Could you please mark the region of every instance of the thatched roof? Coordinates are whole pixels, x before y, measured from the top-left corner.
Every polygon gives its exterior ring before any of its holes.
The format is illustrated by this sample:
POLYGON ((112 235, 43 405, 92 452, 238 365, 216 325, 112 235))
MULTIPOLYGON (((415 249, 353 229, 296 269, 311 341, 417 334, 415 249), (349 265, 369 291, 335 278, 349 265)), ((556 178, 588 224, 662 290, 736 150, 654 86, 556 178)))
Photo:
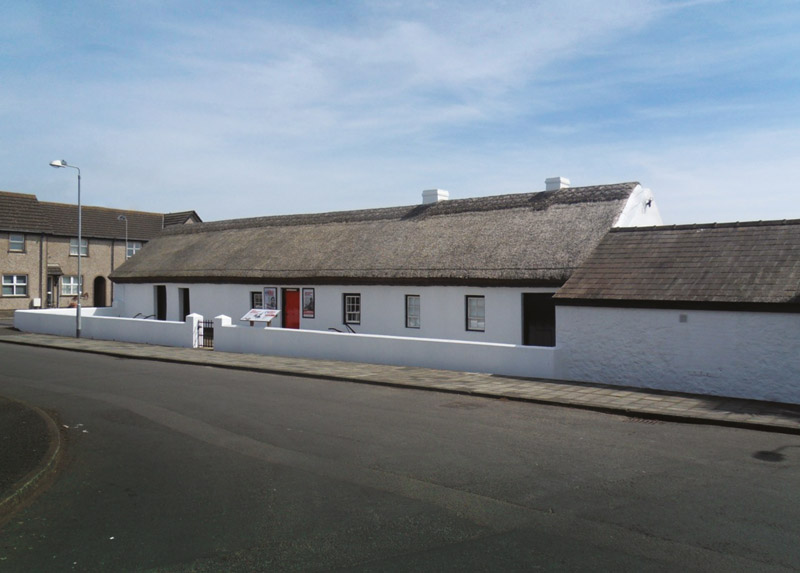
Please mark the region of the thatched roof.
POLYGON ((110 276, 115 282, 219 282, 320 284, 343 283, 376 284, 495 284, 561 285, 616 222, 637 183, 563 189, 554 191, 446 201, 413 206, 304 215, 264 217, 195 224, 167 229, 110 276))
POLYGON ((740 308, 751 307, 755 310, 784 310, 793 305, 800 311, 800 220, 615 229, 606 236, 591 255, 555 296, 560 304, 585 304, 615 306, 677 307, 696 308, 740 308))

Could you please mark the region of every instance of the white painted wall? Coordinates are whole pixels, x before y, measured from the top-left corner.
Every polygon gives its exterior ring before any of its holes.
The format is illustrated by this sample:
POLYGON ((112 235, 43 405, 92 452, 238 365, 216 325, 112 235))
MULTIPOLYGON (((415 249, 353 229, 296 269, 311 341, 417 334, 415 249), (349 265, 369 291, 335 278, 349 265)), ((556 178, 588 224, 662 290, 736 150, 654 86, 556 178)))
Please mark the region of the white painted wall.
MULTIPOLYGON (((361 293, 362 320, 360 325, 352 325, 357 333, 379 334, 393 336, 517 344, 522 342, 522 293, 552 292, 556 289, 437 287, 346 286, 290 285, 294 288, 315 288, 315 319, 301 318, 300 328, 304 330, 328 331, 331 327, 346 331, 343 325, 343 293, 361 293), (482 332, 466 331, 466 295, 485 295, 486 315, 486 330, 482 332), (421 329, 405 328, 405 298, 407 294, 419 295, 421 304, 421 329)), ((190 289, 190 307, 192 311, 208 317, 222 315, 231 317, 234 325, 250 309, 250 291, 263 291, 265 285, 199 284, 167 284, 167 319, 179 321, 179 288, 190 289)), ((124 316, 131 317, 139 313, 146 316, 155 314, 155 297, 153 284, 117 284, 115 288, 115 308, 124 316)), ((274 327, 282 327, 280 315, 273 323, 274 327)), ((279 286, 279 299, 283 294, 279 286)))
POLYGON ((518 345, 372 335, 241 326, 234 325, 228 316, 217 316, 215 320, 214 340, 215 350, 270 355, 405 366, 412 366, 461 371, 491 373, 511 376, 534 377, 553 377, 556 350, 552 348, 532 347, 518 345))
MULTIPOLYGON (((502 375, 588 381, 685 392, 756 399, 800 404, 800 314, 575 307, 557 307, 557 348, 528 347, 515 344, 386 335, 347 334, 322 331, 250 327, 224 316, 216 318, 215 348, 222 351, 339 360, 493 373, 502 375)), ((186 322, 134 319, 112 316, 116 309, 85 308, 82 314, 83 337, 188 347, 197 346, 197 325, 203 316, 191 314, 186 322)), ((75 336, 75 309, 16 310, 14 326, 23 331, 75 336)))
MULTIPOLYGON (((114 308, 83 308, 81 314, 81 338, 111 340, 190 348, 198 346, 198 321, 203 318, 198 315, 190 315, 185 322, 122 318, 117 316, 114 308)), ((15 311, 14 324, 19 331, 74 337, 76 330, 76 309, 44 309, 42 310, 15 311)))
POLYGON ((618 384, 640 387, 783 402, 800 403, 800 314, 577 307, 557 307, 557 337, 559 350, 555 373, 557 378, 618 384))
POLYGON ((663 221, 652 191, 639 185, 637 185, 629 197, 623 210, 614 225, 616 227, 636 227, 662 225, 663 221))

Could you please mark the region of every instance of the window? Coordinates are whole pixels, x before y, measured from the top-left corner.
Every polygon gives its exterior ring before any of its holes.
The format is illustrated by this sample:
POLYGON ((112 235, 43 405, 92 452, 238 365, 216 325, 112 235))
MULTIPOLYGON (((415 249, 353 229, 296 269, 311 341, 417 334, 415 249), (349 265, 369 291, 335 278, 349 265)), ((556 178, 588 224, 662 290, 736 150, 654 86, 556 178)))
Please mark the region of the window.
POLYGON ((25 235, 21 234, 9 234, 9 252, 25 252, 25 235))
POLYGON ((344 324, 360 324, 361 314, 361 301, 360 294, 344 294, 344 324))
POLYGON ((28 292, 27 287, 27 275, 2 275, 2 296, 27 296, 28 292))
POLYGON ((258 291, 251 291, 250 294, 250 309, 264 309, 263 302, 263 293, 258 291))
POLYGON ((485 300, 483 296, 466 296, 466 329, 469 331, 485 331, 485 300))
POLYGON ((142 242, 138 241, 129 241, 127 244, 127 249, 126 258, 129 258, 135 255, 142 247, 142 242))
MULTIPOLYGON (((78 238, 70 238, 70 256, 78 256, 78 238)), ((80 256, 84 257, 88 257, 88 239, 81 238, 80 256)))
POLYGON ((77 296, 79 293, 79 288, 78 279, 77 275, 69 276, 65 275, 61 277, 61 294, 67 296, 77 296))
POLYGON ((420 295, 406 295, 405 299, 406 303, 406 328, 420 328, 420 295))

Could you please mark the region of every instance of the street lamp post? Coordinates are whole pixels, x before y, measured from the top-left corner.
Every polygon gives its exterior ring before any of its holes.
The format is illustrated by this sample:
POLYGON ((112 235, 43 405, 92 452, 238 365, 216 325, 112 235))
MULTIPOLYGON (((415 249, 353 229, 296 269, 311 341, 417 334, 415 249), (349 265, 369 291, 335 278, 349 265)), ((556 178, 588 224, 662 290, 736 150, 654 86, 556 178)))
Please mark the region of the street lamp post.
POLYGON ((76 312, 76 338, 81 338, 81 309, 82 287, 81 261, 82 257, 82 220, 81 197, 81 177, 80 168, 72 165, 68 165, 64 159, 50 162, 50 166, 57 168, 72 168, 78 170, 78 262, 78 294, 76 312))
POLYGON ((128 221, 126 216, 121 214, 116 218, 120 221, 124 221, 125 223, 125 238, 126 254, 125 259, 127 260, 129 257, 128 252, 129 254, 128 243, 128 221))

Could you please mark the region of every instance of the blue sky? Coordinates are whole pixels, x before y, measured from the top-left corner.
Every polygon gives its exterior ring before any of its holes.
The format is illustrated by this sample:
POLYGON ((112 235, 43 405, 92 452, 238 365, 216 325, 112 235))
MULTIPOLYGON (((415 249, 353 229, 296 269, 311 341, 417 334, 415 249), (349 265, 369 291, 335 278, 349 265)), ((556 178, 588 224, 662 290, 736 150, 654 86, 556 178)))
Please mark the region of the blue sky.
POLYGON ((666 223, 800 218, 800 1, 581 0, 482 2, 394 1, 278 2, 112 1, 56 2, 0 0, 4 22, 0 30, 0 189, 35 194, 42 200, 75 202, 75 171, 48 168, 49 161, 62 158, 82 169, 83 203, 149 211, 197 210, 204 220, 403 205, 420 202, 422 189, 439 187, 457 198, 543 190, 545 177, 564 176, 576 186, 637 180, 653 190, 666 223))

